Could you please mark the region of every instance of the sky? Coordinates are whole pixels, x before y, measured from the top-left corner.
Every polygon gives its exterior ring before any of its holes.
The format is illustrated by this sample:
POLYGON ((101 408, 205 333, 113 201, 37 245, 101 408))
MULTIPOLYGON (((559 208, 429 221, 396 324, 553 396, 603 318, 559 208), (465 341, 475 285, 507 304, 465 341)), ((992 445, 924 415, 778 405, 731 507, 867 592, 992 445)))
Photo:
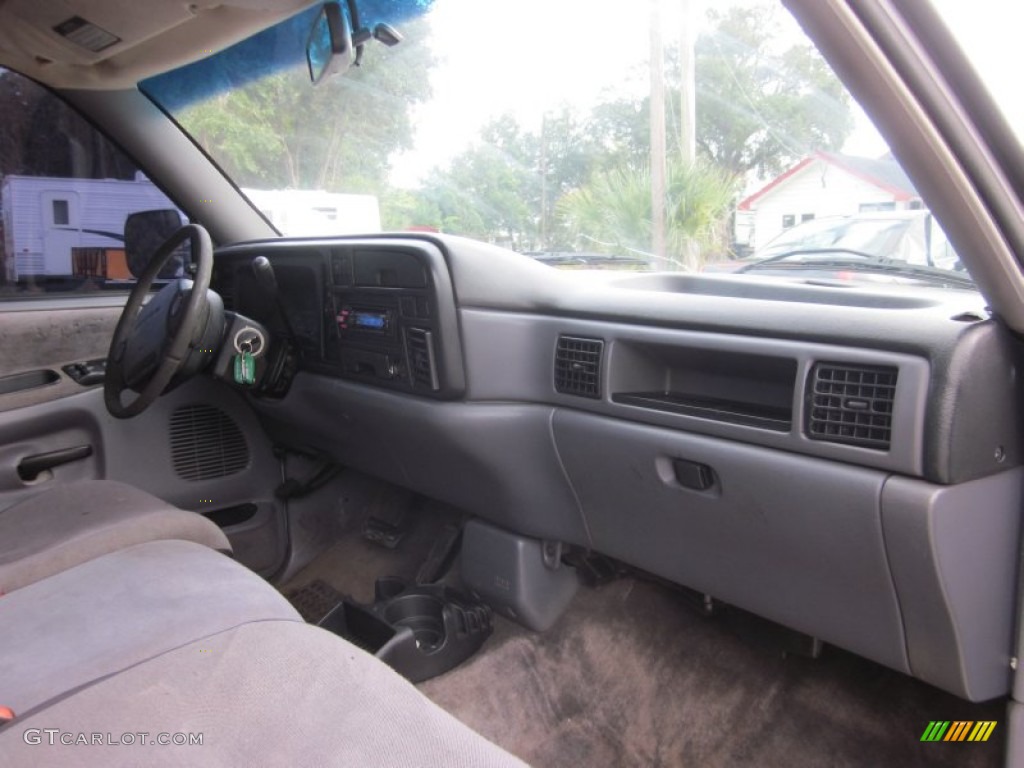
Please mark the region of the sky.
MULTIPOLYGON (((602 94, 640 93, 648 85, 649 35, 649 10, 646 2, 625 3, 620 0, 506 0, 502 4, 475 0, 436 0, 432 13, 430 46, 442 59, 432 72, 433 99, 415 111, 415 148, 393 159, 392 182, 399 186, 416 186, 434 167, 441 167, 473 142, 483 124, 505 112, 512 112, 527 126, 539 125, 541 114, 567 104, 583 110, 597 102, 602 94), (481 70, 483 62, 497 62, 493 69, 481 70), (497 19, 496 13, 506 9, 515 10, 497 19), (573 38, 583 38, 585 45, 574 46, 573 38)), ((1007 51, 1015 50, 1024 18, 1024 9, 1004 0, 932 0, 972 57, 1010 118, 1024 132, 1024 95, 1007 51)), ((843 149, 849 153, 877 158, 889 149, 864 113, 854 103, 855 129, 843 149)), ((679 0, 664 0, 662 29, 666 45, 676 45, 682 25, 679 0)), ((806 39, 787 11, 779 10, 786 40, 806 39)), ((691 0, 696 35, 703 28, 709 0, 691 0)))

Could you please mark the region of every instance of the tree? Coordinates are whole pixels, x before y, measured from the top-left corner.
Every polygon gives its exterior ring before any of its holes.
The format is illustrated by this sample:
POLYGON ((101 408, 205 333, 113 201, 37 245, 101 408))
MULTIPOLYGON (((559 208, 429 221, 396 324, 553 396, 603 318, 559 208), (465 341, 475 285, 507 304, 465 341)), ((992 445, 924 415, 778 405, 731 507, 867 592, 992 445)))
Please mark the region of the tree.
POLYGON ((556 202, 567 192, 583 184, 592 171, 599 156, 599 148, 588 125, 567 108, 556 113, 545 116, 538 130, 525 129, 511 114, 502 115, 483 127, 479 142, 452 160, 448 168, 434 173, 417 194, 427 207, 433 206, 435 221, 425 222, 443 230, 503 243, 520 250, 565 246, 566 236, 555 213, 556 202))
POLYGON ((276 73, 184 109, 178 119, 238 184, 245 186, 379 193, 383 191, 391 153, 413 145, 412 107, 430 97, 429 70, 434 60, 432 52, 420 41, 427 38, 425 20, 407 24, 408 41, 392 49, 375 45, 367 51, 361 66, 313 87, 304 68, 298 67, 276 73))
MULTIPOLYGON (((798 43, 779 49, 776 41, 787 38, 774 6, 756 4, 709 11, 711 29, 696 41, 696 141, 699 155, 728 172, 738 174, 753 172, 762 177, 773 176, 815 150, 839 150, 854 126, 847 92, 817 51, 808 43, 798 43)), ((649 157, 649 101, 648 97, 615 100, 596 106, 591 116, 593 134, 601 137, 607 152, 603 167, 613 167, 623 162, 637 167, 649 157)), ((670 121, 679 98, 677 52, 669 52, 668 93, 670 121)), ((679 131, 670 127, 668 153, 679 153, 679 131)))
POLYGON ((0 178, 12 174, 74 178, 104 178, 133 179, 137 171, 136 166, 116 147, 72 109, 48 91, 22 75, 8 70, 0 69, 0 152, 0 178))
POLYGON ((733 173, 755 172, 762 177, 774 175, 813 150, 839 150, 853 127, 848 94, 822 57, 808 44, 795 44, 776 52, 772 43, 780 37, 780 26, 774 6, 755 5, 708 12, 714 28, 696 42, 697 94, 697 144, 704 156, 733 173))
MULTIPOLYGON (((636 167, 624 166, 598 171, 586 185, 567 194, 559 203, 559 211, 567 228, 576 236, 582 248, 633 256, 649 256, 652 224, 651 181, 648 165, 636 167)), ((725 228, 737 188, 737 179, 702 160, 688 165, 673 157, 669 162, 666 190, 666 248, 668 264, 652 264, 659 269, 671 266, 697 269, 706 253, 726 250, 728 238, 725 228)))

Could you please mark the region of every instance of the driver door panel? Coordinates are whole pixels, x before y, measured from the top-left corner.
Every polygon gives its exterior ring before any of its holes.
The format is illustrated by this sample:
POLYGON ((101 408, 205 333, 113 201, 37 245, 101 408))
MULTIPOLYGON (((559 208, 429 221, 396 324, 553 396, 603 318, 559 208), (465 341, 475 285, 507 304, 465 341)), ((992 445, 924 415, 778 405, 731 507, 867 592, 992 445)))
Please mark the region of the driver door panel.
POLYGON ((226 519, 225 529, 240 560, 261 573, 273 573, 284 559, 287 542, 283 507, 272 493, 281 480, 280 465, 256 416, 242 394, 202 374, 156 400, 146 411, 132 419, 113 419, 105 409, 102 383, 83 387, 61 369, 71 363, 105 358, 121 306, 81 306, 84 299, 46 299, 47 310, 25 309, 23 304, 0 304, 0 468, 0 510, 57 484, 89 479, 110 479, 132 484, 182 508, 226 519), (25 459, 88 446, 88 453, 26 478, 25 459))

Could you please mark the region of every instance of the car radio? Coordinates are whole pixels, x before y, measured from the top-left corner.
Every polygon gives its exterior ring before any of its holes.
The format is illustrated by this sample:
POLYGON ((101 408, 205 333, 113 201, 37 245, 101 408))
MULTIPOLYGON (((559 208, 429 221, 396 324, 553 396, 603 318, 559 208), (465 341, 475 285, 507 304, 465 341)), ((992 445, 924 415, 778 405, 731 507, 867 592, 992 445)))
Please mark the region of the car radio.
POLYGON ((377 308, 356 307, 347 305, 339 309, 336 319, 340 332, 353 331, 376 333, 388 333, 393 327, 393 310, 377 308))

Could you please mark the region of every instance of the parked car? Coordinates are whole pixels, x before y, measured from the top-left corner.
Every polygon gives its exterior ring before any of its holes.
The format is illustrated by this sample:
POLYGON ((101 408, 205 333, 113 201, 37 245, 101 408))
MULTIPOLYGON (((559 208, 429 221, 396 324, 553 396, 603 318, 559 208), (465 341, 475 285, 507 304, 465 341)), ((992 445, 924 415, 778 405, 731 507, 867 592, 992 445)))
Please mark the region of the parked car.
POLYGON ((971 288, 973 283, 945 234, 930 212, 923 210, 879 212, 816 219, 803 222, 785 231, 748 258, 706 264, 705 272, 760 273, 801 278, 829 278, 849 281, 902 282, 911 281, 971 288))
MULTIPOLYGON (((0 171, 6 178, 115 179, 160 189, 169 202, 125 211, 124 262, 135 282, 101 291, 45 291, 13 274, 0 309, 0 765, 675 766, 1024 766, 1021 516, 1024 511, 1024 173, 1018 136, 943 21, 925 0, 786 0, 785 7, 715 3, 696 38, 692 90, 670 52, 659 88, 657 38, 683 18, 625 14, 622 3, 382 0, 165 3, 160 0, 0 2, 0 171), (832 276, 779 281, 792 261, 783 250, 738 276, 676 271, 559 270, 489 242, 590 243, 691 257, 690 244, 722 241, 737 174, 772 174, 815 148, 863 138, 871 122, 884 137, 930 211, 895 221, 880 255, 867 238, 802 244, 797 268, 832 276), (244 188, 373 195, 384 232, 282 236, 244 188), (902 250, 932 214, 958 253, 902 250), (895 282, 836 286, 837 274, 869 272, 895 282), (182 273, 160 282, 163 265, 188 249, 182 273), (698 120, 689 134, 683 105, 692 91, 698 120)), ((976 3, 966 12, 1005 77, 1019 31, 1012 6, 976 3)), ((73 269, 71 253, 43 250, 49 263, 73 269)))

